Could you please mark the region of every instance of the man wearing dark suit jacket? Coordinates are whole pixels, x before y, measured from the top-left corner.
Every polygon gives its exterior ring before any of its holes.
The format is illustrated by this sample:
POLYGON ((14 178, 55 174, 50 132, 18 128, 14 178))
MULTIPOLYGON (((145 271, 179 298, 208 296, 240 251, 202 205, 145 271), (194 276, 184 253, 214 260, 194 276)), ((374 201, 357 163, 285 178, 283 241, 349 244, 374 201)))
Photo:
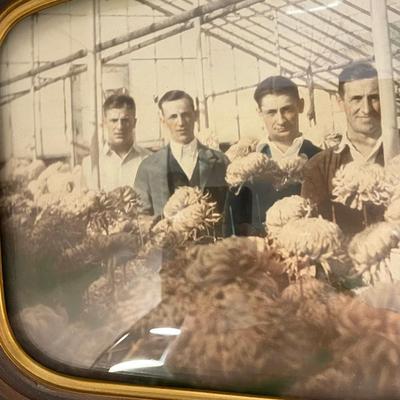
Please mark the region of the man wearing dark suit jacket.
POLYGON ((158 104, 160 111, 161 122, 168 130, 170 134, 170 144, 143 160, 139 167, 134 186, 136 192, 140 195, 144 212, 153 215, 162 215, 164 207, 169 198, 178 187, 185 186, 198 187, 211 195, 213 201, 217 202, 218 211, 222 212, 224 208, 226 192, 225 174, 228 161, 224 154, 202 145, 198 142, 194 135, 194 128, 197 117, 193 100, 187 93, 179 90, 174 90, 166 93, 161 97, 158 104))
MULTIPOLYGON (((254 97, 257 104, 257 110, 265 126, 268 136, 265 141, 259 143, 257 150, 265 154, 274 160, 293 157, 302 154, 310 158, 322 150, 305 138, 299 130, 299 114, 303 112, 304 106, 304 100, 300 98, 297 85, 289 79, 282 76, 271 76, 260 83, 255 90, 254 97)), ((226 234, 247 235, 263 233, 266 211, 278 200, 288 196, 300 194, 302 184, 298 183, 287 185, 281 190, 276 190, 270 183, 246 183, 238 195, 229 193, 227 214, 229 218, 225 227, 226 234)))

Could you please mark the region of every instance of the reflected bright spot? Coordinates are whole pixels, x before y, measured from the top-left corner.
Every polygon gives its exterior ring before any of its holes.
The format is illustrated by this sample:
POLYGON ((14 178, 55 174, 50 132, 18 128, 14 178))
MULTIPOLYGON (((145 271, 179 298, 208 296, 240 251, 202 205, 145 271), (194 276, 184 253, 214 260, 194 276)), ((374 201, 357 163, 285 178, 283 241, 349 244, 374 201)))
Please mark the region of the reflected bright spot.
POLYGON ((299 14, 303 14, 309 12, 314 12, 321 11, 327 9, 336 7, 342 4, 342 0, 339 0, 326 5, 317 6, 310 8, 306 9, 298 8, 297 9, 293 7, 286 11, 286 14, 291 15, 299 14))
POLYGON ((159 328, 154 328, 150 330, 150 333, 155 335, 172 336, 176 336, 180 335, 181 331, 180 329, 168 327, 161 327, 159 328))
POLYGON ((129 336, 129 333, 127 333, 121 337, 112 347, 115 347, 116 346, 120 343, 127 337, 129 336))
POLYGON ((136 360, 132 360, 120 363, 113 366, 109 369, 109 372, 113 373, 118 372, 127 372, 133 370, 145 368, 159 367, 163 366, 164 362, 164 360, 145 359, 138 359, 136 360))

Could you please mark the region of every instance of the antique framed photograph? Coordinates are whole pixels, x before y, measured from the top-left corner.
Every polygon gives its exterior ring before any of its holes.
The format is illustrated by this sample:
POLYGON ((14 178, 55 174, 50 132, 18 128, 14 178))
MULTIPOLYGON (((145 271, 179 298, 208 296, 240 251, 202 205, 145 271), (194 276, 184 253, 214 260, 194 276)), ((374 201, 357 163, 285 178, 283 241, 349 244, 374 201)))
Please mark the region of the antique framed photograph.
POLYGON ((400 399, 400 134, 398 130, 400 94, 400 0, 22 0, 10 3, 0 15, 0 236, 1 240, 0 393, 12 390, 27 399, 288 399, 400 399))

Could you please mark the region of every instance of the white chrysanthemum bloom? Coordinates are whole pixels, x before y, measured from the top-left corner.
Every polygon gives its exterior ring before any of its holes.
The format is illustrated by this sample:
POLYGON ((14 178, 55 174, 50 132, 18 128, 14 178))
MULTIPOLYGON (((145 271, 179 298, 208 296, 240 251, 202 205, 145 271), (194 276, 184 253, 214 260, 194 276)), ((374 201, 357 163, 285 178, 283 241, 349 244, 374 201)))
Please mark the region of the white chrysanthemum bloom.
POLYGON ((313 213, 313 209, 309 200, 303 198, 297 195, 293 195, 279 200, 271 207, 266 211, 266 220, 267 230, 272 236, 276 236, 285 225, 289 222, 303 218, 307 218, 311 217, 313 213))
POLYGON ((34 201, 36 206, 43 210, 45 210, 51 207, 52 208, 58 208, 59 204, 65 195, 65 193, 61 192, 55 192, 53 193, 47 193, 39 194, 35 197, 34 201))
POLYGON ((400 197, 394 197, 387 208, 385 212, 385 220, 389 222, 398 223, 400 223, 400 197))
MULTIPOLYGON (((395 193, 398 188, 400 187, 400 155, 397 155, 397 156, 393 158, 386 164, 384 168, 385 172, 385 179, 387 184, 391 187, 392 193, 395 193)), ((397 191, 399 194, 398 189, 397 191)))
POLYGON ((221 216, 216 210, 216 203, 210 202, 208 194, 203 194, 199 188, 183 187, 177 189, 168 201, 164 209, 164 213, 165 219, 162 220, 153 227, 152 232, 156 234, 161 234, 167 232, 172 232, 178 236, 187 239, 191 237, 195 237, 197 233, 211 227, 220 220, 221 216))
POLYGON ((61 162, 57 162, 50 165, 40 173, 37 179, 31 181, 28 185, 28 189, 32 194, 36 200, 43 204, 47 203, 51 203, 51 198, 63 197, 63 194, 72 192, 74 188, 78 188, 80 181, 80 176, 78 180, 76 173, 70 171, 70 166, 61 162), (48 193, 55 193, 55 196, 45 196, 45 200, 39 200, 39 197, 48 193))
POLYGON ((69 213, 77 216, 85 213, 95 206, 96 202, 98 199, 98 194, 94 191, 89 191, 79 192, 75 191, 68 194, 60 199, 59 206, 65 213, 69 213))
POLYGON ((26 159, 10 158, 0 171, 0 179, 5 181, 15 179, 22 179, 25 177, 25 173, 26 169, 30 163, 30 161, 26 159))
POLYGON ((333 179, 333 190, 332 192, 335 197, 335 201, 348 206, 351 208, 361 210, 364 204, 368 203, 378 205, 384 205, 390 200, 391 194, 390 186, 385 179, 385 169, 376 163, 369 163, 351 162, 351 163, 341 166, 336 173, 333 179))
POLYGON ((169 199, 164 207, 163 213, 166 218, 170 218, 183 209, 188 206, 202 201, 202 199, 207 200, 207 196, 204 195, 201 190, 197 187, 192 188, 192 187, 183 186, 176 189, 173 195, 169 199))
POLYGON ((300 257, 308 257, 314 262, 322 263, 331 260, 342 260, 344 255, 343 246, 343 235, 339 227, 334 223, 321 218, 303 218, 288 222, 280 231, 277 235, 276 239, 279 246, 280 246, 290 254, 300 257))
POLYGON ((244 157, 251 153, 256 151, 256 148, 258 143, 258 139, 250 138, 243 138, 245 139, 241 139, 236 143, 229 147, 229 148, 225 153, 225 154, 231 162, 235 160, 236 159, 244 157))
POLYGON ((219 150, 220 150, 219 145, 219 141, 218 137, 215 132, 210 129, 201 129, 196 135, 196 137, 200 143, 212 149, 219 150))
POLYGON ((303 182, 303 170, 304 166, 308 160, 308 159, 304 154, 297 155, 299 156, 283 158, 278 161, 278 165, 285 175, 283 184, 287 184, 299 182, 303 182))
POLYGON ((46 168, 46 167, 45 163, 41 160, 33 160, 25 169, 26 176, 29 181, 31 181, 37 178, 46 168))
POLYGON ((354 236, 349 245, 348 252, 353 262, 353 267, 355 274, 360 275, 365 285, 374 284, 377 282, 393 282, 390 261, 391 250, 399 246, 400 238, 400 225, 387 222, 380 222, 370 226, 354 236))
POLYGON ((252 182, 258 180, 273 183, 271 184, 279 186, 283 177, 282 172, 277 163, 262 153, 257 152, 253 152, 244 157, 236 159, 228 166, 226 176, 226 181, 230 187, 239 187, 247 182, 252 182))

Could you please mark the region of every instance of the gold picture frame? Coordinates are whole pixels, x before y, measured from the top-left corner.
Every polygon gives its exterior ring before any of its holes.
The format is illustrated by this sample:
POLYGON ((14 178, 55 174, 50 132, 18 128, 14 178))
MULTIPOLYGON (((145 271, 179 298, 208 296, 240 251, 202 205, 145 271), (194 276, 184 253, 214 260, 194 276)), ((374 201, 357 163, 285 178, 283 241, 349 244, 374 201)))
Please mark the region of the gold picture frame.
MULTIPOLYGON (((114 381, 112 375, 107 376, 107 379, 102 380, 96 376, 102 375, 100 373, 96 375, 96 370, 93 375, 97 377, 92 379, 90 373, 86 374, 81 374, 82 371, 76 367, 77 376, 73 376, 73 374, 59 372, 54 370, 38 361, 33 357, 34 352, 30 355, 28 351, 24 350, 24 346, 18 341, 18 335, 13 333, 13 322, 11 322, 7 312, 8 303, 5 292, 5 288, 8 281, 6 282, 7 277, 5 277, 3 264, 0 273, 0 343, 0 348, 22 375, 28 378, 31 382, 35 382, 39 386, 45 387, 53 391, 53 393, 59 390, 64 393, 70 393, 78 398, 84 398, 89 395, 98 396, 101 398, 116 398, 119 396, 124 398, 141 399, 178 400, 232 400, 277 400, 278 397, 269 397, 257 394, 250 394, 238 392, 231 392, 233 393, 225 392, 224 388, 221 392, 215 391, 199 389, 194 389, 190 386, 190 389, 185 388, 171 387, 167 386, 163 387, 148 385, 149 386, 126 383, 129 378, 125 379, 116 377, 114 381)), ((307 117, 304 112, 301 122, 304 126, 306 122, 312 124, 314 128, 316 124, 316 114, 322 110, 314 102, 314 95, 318 96, 318 101, 324 102, 324 108, 329 102, 329 110, 331 115, 327 119, 328 122, 324 121, 329 127, 327 128, 328 134, 325 135, 323 144, 325 145, 327 141, 331 139, 337 141, 337 137, 330 134, 337 133, 336 131, 345 129, 346 121, 343 111, 336 104, 336 99, 337 95, 336 90, 336 81, 333 81, 337 74, 332 72, 352 64, 352 58, 346 55, 342 56, 343 58, 342 62, 338 62, 325 68, 320 67, 321 71, 316 68, 315 76, 313 70, 313 61, 317 60, 316 65, 318 68, 320 58, 323 60, 328 60, 330 56, 325 54, 318 55, 318 51, 313 49, 301 49, 300 51, 308 52, 309 60, 304 61, 304 63, 308 63, 308 66, 301 65, 304 67, 304 71, 288 71, 287 66, 290 60, 285 59, 285 55, 280 53, 279 46, 279 41, 283 38, 279 38, 278 19, 276 12, 277 8, 271 7, 268 17, 271 21, 275 23, 275 35, 276 33, 275 42, 274 54, 277 59, 276 64, 276 69, 283 74, 290 72, 293 79, 302 79, 304 84, 299 84, 300 92, 301 96, 310 95, 307 99, 306 104, 309 109, 307 117), (323 86, 323 82, 329 87, 326 90, 326 96, 321 94, 323 86), (321 72, 321 75, 316 78, 317 74, 321 72)), ((76 0, 19 0, 15 1, 3 10, 0 15, 0 45, 5 41, 7 36, 16 24, 24 18, 40 11, 71 1, 78 1, 76 0)), ((244 82, 242 85, 237 82, 236 70, 233 77, 236 85, 235 89, 221 89, 214 92, 215 87, 212 87, 212 83, 209 83, 212 90, 212 94, 205 95, 205 87, 197 88, 200 92, 203 91, 203 97, 200 96, 196 98, 196 108, 193 104, 193 111, 199 111, 200 118, 194 123, 200 133, 202 127, 207 126, 208 129, 209 117, 207 107, 207 101, 214 101, 218 102, 218 97, 220 98, 226 95, 230 95, 236 91, 241 91, 246 93, 247 97, 251 96, 251 100, 253 103, 253 92, 256 87, 258 88, 258 84, 253 82, 244 82)), ((331 271, 329 262, 325 262, 326 260, 315 262, 318 266, 311 263, 309 264, 309 258, 303 257, 294 252, 289 254, 284 252, 279 254, 279 262, 288 255, 288 258, 293 257, 290 261, 295 263, 290 266, 296 270, 294 273, 292 268, 290 273, 285 270, 285 274, 287 274, 288 286, 296 280, 299 280, 295 282, 302 282, 302 276, 300 276, 299 271, 302 267, 306 270, 305 274, 313 274, 313 278, 317 278, 318 274, 322 275, 325 273, 327 277, 331 271), (292 266, 296 264, 295 268, 292 266), (307 267, 303 266, 307 264, 307 267)), ((93 108, 95 113, 97 116, 97 120, 95 117, 94 130, 95 134, 94 136, 97 142, 95 143, 96 153, 94 158, 90 147, 90 153, 92 157, 91 162, 95 157, 99 158, 99 149, 101 138, 99 133, 100 119, 98 116, 102 113, 106 114, 107 109, 102 109, 100 105, 109 94, 116 92, 125 94, 126 88, 123 84, 122 86, 108 91, 103 88, 103 92, 99 95, 96 89, 97 97, 93 108)), ((257 124, 261 124, 258 119, 256 123, 249 117, 244 118, 245 122, 241 126, 239 120, 244 115, 239 113, 240 103, 239 96, 236 96, 234 107, 237 111, 234 119, 230 114, 228 117, 225 115, 221 116, 221 119, 226 118, 227 123, 230 127, 235 126, 237 127, 237 138, 234 139, 240 139, 244 131, 253 129, 257 124)), ((160 41, 165 39, 172 32, 176 29, 176 32, 182 33, 181 32, 186 29, 186 25, 190 21, 192 27, 198 31, 195 31, 201 35, 201 18, 192 10, 182 10, 188 13, 187 19, 177 20, 178 27, 172 29, 172 25, 167 27, 167 30, 171 28, 170 32, 167 32, 165 38, 162 33, 159 37, 160 41), (190 16, 190 11, 193 11, 193 15, 190 16)), ((275 255, 274 250, 270 249, 275 249, 273 244, 269 247, 271 243, 273 243, 276 238, 273 237, 269 238, 268 233, 265 229, 266 224, 265 219, 261 222, 260 215, 258 215, 259 228, 263 229, 263 234, 267 232, 265 236, 262 236, 263 239, 268 238, 260 244, 261 242, 254 241, 254 242, 249 241, 248 243, 252 243, 257 250, 257 252, 261 246, 262 250, 261 253, 265 254, 270 251, 275 255)), ((140 50, 141 44, 134 44, 131 48, 132 40, 136 40, 133 35, 130 39, 128 34, 119 44, 123 43, 127 43, 128 49, 119 49, 119 52, 113 53, 107 53, 105 59, 110 60, 117 58, 122 55, 127 54, 130 50, 136 46, 140 50)), ((383 137, 382 154, 381 153, 383 159, 383 149, 389 149, 385 154, 391 153, 391 156, 396 156, 396 140, 392 139, 396 135, 392 133, 397 129, 391 129, 391 135, 387 135, 383 137)), ((205 243, 214 245, 219 239, 224 240, 226 238, 222 238, 223 234, 219 236, 215 233, 219 230, 218 223, 220 221, 216 221, 214 225, 207 226, 207 235, 205 235, 210 242, 205 242, 205 243)), ((241 45, 240 43, 230 42, 223 36, 219 36, 219 40, 226 45, 231 47, 232 55, 235 63, 235 51, 239 51, 246 52, 246 48, 241 45), (234 49, 234 45, 238 46, 234 49)), ((165 124, 162 106, 159 101, 158 91, 149 102, 153 108, 152 111, 155 116, 155 109, 160 114, 161 120, 165 124)), ((164 132, 162 132, 162 128, 160 128, 159 136, 155 139, 150 139, 152 146, 148 145, 148 149, 154 150, 154 149, 158 150, 161 144, 162 146, 167 139, 164 132)), ((251 55, 257 59, 257 64, 259 68, 260 60, 268 64, 269 60, 258 53, 253 52, 249 50, 247 55, 251 55)), ((217 9, 213 9, 212 12, 220 12, 225 9, 229 9, 229 12, 236 11, 236 2, 233 0, 230 3, 223 8, 217 9)), ((71 141, 72 152, 68 156, 74 159, 72 164, 75 165, 75 157, 79 158, 81 162, 83 158, 82 154, 77 155, 74 148, 75 142, 71 141)), ((98 187, 101 180, 100 175, 100 164, 97 159, 97 166, 94 167, 95 162, 92 162, 92 173, 94 170, 97 174, 97 183, 98 187)), ((267 112, 263 111, 258 99, 257 101, 257 114, 266 120, 268 117, 267 112)), ((237 191, 232 190, 235 186, 230 184, 231 194, 233 196, 238 196, 243 187, 246 188, 242 181, 237 191)), ((321 5, 322 11, 328 9, 332 9, 341 4, 341 2, 335 2, 327 5, 321 5)), ((197 53, 195 55, 187 58, 194 62, 200 60, 201 67, 203 64, 203 57, 202 53, 199 57, 197 53)), ((116 71, 119 72, 119 67, 121 71, 125 66, 111 64, 109 73, 112 74, 116 71)), ((296 60, 300 57, 297 50, 293 50, 289 45, 285 49, 289 54, 293 54, 296 60)), ((362 208, 364 220, 362 221, 364 229, 368 227, 367 214, 366 208, 362 208)), ((164 59, 161 61, 166 61, 174 59, 174 61, 179 61, 183 65, 183 56, 181 56, 181 60, 177 57, 169 57, 164 54, 164 59)), ((359 61, 363 62, 370 63, 374 57, 378 59, 377 55, 373 56, 370 54, 366 54, 368 55, 359 61)), ((390 249, 389 254, 399 260, 399 252, 397 247, 393 249, 390 249)), ((336 288, 343 286, 347 291, 349 288, 348 295, 355 287, 347 288, 343 282, 338 280, 335 284, 337 284, 336 288)), ((214 1, 215 2, 223 3, 224 0, 213 0, 208 2, 205 0, 198 0, 200 5, 208 5, 214 1)), ((348 261, 347 254, 345 258, 341 253, 335 261, 336 262, 341 257, 339 264, 343 262, 343 264, 348 261)), ((292 15, 296 15, 296 9, 288 8, 285 13, 290 17, 292 15)), ((110 347, 103 350, 107 351, 111 349, 126 338, 128 334, 122 338, 122 337, 110 347)), ((329 211, 333 214, 332 218, 334 223, 336 224, 335 206, 332 207, 329 211)), ((73 76, 72 67, 82 68, 82 65, 73 65, 71 64, 68 73, 71 73, 69 77, 73 76)), ((244 4, 250 4, 257 3, 253 0, 236 0, 244 4)), ((286 187, 287 179, 290 183, 289 174, 283 178, 280 178, 284 183, 282 187, 286 187)), ((316 357, 321 357, 321 364, 329 362, 324 359, 325 354, 317 354, 316 357)), ((230 235, 237 236, 233 222, 231 220, 232 230, 228 236, 230 235)), ((341 237, 343 247, 349 236, 344 239, 342 238, 340 228, 337 237, 341 237)), ((292 2, 286 2, 288 7, 293 3, 296 7, 301 2, 293 0, 292 2)), ((145 246, 144 243, 140 226, 139 227, 142 250, 145 246)), ((168 12, 164 10, 164 14, 160 17, 174 17, 173 13, 168 14, 168 12)), ((106 42, 109 46, 106 50, 111 48, 114 44, 113 39, 111 39, 106 42)), ((382 118, 382 127, 385 123, 387 124, 391 116, 382 118)), ((317 129, 310 128, 312 132, 311 137, 314 141, 317 129)), ((153 227, 161 220, 156 218, 150 221, 153 227)), ((194 243, 198 239, 195 232, 190 238, 194 243)), ((306 216, 317 220, 317 215, 312 214, 311 212, 306 216)), ((303 175, 294 183, 298 184, 303 183, 303 175)), ((261 236, 258 230, 257 233, 248 233, 248 236, 261 236)), ((310 12, 317 12, 321 11, 318 7, 313 7, 310 12)), ((263 71, 258 70, 258 77, 261 82, 263 71)), ((353 275, 351 275, 351 279, 345 282, 347 284, 353 284, 353 275)), ((154 44, 157 40, 155 36, 148 40, 154 44)), ((255 10, 256 18, 261 16, 257 14, 262 14, 262 11, 255 10)), ((371 40, 369 46, 373 47, 377 40, 375 37, 375 41, 371 40)), ((92 72, 99 73, 96 69, 96 65, 92 65, 92 72)), ((128 76, 131 71, 131 64, 126 68, 128 76)), ((218 105, 220 113, 223 110, 225 106, 221 105, 222 103, 218 105)), ((66 370, 70 371, 75 368, 72 364, 71 366, 67 366, 66 370)), ((147 31, 146 34, 155 35, 160 32, 155 32, 147 31)), ((357 53, 357 47, 350 43, 350 47, 354 47, 354 52, 357 53)), ((32 82, 32 93, 34 98, 35 87, 32 82)), ((300 283, 300 290, 302 296, 303 294, 303 288, 302 283, 300 283)), ((400 73, 400 66, 396 64, 397 72, 400 73)), ((244 19, 248 22, 250 17, 244 15, 244 19)), ((216 122, 214 126, 217 131, 217 127, 222 128, 216 122)), ((262 130, 262 134, 264 135, 267 128, 263 127, 262 130)), ((300 113, 299 114, 303 113, 304 104, 302 104, 300 113)), ((261 150, 255 150, 255 148, 249 152, 261 152, 261 150)), ((392 89, 387 87, 382 90, 386 90, 386 93, 392 89)), ((219 147, 222 147, 228 144, 228 140, 219 147)), ((310 211, 313 204, 307 202, 307 207, 310 205, 310 211)), ((41 82, 45 84, 47 78, 43 78, 41 82)), ((144 31, 152 26, 150 24, 145 27, 144 31)), ((292 40, 291 46, 295 46, 297 44, 292 40)), ((289 36, 284 36, 284 40, 288 41, 289 36)), ((227 137, 227 131, 223 132, 224 137, 227 137)), ((113 371, 107 367, 107 373, 113 371)), ((100 43, 95 43, 93 48, 95 48, 100 43)), ((115 258, 110 257, 108 258, 115 262, 115 258)), ((95 59, 96 50, 91 49, 93 51, 95 59)), ((384 96, 384 92, 380 93, 382 99, 384 96)), ((248 115, 252 115, 250 111, 246 110, 248 115)), ((341 140, 340 143, 335 143, 335 145, 339 145, 343 143, 341 140)), ((310 360, 311 369, 312 367, 312 362, 316 360, 310 360)), ((365 10, 359 12, 364 15, 365 14, 365 10)), ((285 26, 285 29, 289 30, 292 28, 285 26)), ((218 34, 214 33, 214 38, 217 38, 218 34)), ((246 61, 246 60, 244 56, 243 60, 244 66, 246 61)), ((379 64, 380 60, 375 60, 376 64, 379 64)), ((85 56, 91 51, 86 50, 85 56)), ((84 150, 88 153, 89 146, 84 150)), ((60 156, 58 155, 53 155, 55 159, 60 156)), ((235 24, 235 14, 232 19, 235 24)), ((332 36, 329 32, 326 32, 329 37, 332 36)), ((248 147, 255 146, 253 142, 248 147)), ((397 28, 396 32, 400 32, 400 28, 397 28)), ((377 68, 379 74, 381 74, 381 70, 377 68)), ((205 71, 200 71, 196 71, 201 74, 205 71)), ((248 39, 247 42, 250 46, 251 44, 248 39)), ((29 92, 29 90, 25 88, 25 92, 29 92)), ((71 98, 69 98, 70 104, 72 104, 71 98)), ((231 141, 228 145, 232 145, 233 141, 231 141)), ((39 396, 42 394, 39 388, 39 396)), ((324 44, 318 43, 319 47, 324 44)), ((103 134, 104 144, 106 141, 103 134)), ((225 221, 224 216, 220 219, 225 221)), ((125 364, 120 362, 116 365, 125 364)), ((225 209, 224 211, 228 216, 228 213, 225 209)), ((198 243, 203 244, 200 239, 198 243)), ((312 0, 319 3, 319 0, 312 0)), ((304 154, 298 153, 301 157, 304 154)), ((233 214, 230 215, 233 221, 233 214)), ((337 49, 333 51, 339 53, 337 49)), ((360 53, 365 53, 362 49, 360 53)), ((208 67, 212 70, 212 65, 208 67)), ((223 76, 223 71, 219 71, 223 76)), ((271 154, 267 156, 273 158, 271 154)), ((116 267, 114 263, 111 267, 116 267)), ((248 393, 253 393, 250 389, 248 393)), ((363 23, 358 22, 359 26, 363 23)), ((65 120, 68 119, 64 114, 65 120)), ((379 33, 375 32, 373 33, 376 35, 379 33)), ((258 46, 260 51, 262 47, 258 46)), ((247 105, 243 108, 249 108, 247 105)), ((34 151, 36 151, 36 142, 34 151)), ((255 208, 253 204, 253 213, 255 208)), ((161 251, 161 260, 163 256, 161 251)), ((349 297, 353 295, 352 291, 349 297)), ((140 381, 141 377, 139 376, 138 380, 140 381)), ((310 10, 302 11, 303 12, 307 12, 310 10)), ((211 23, 212 19, 207 22, 211 23)), ((83 53, 79 56, 82 58, 83 53)), ((48 356, 44 353, 45 358, 48 356)), ((162 6, 158 8, 162 10, 162 6)), ((308 29, 312 29, 311 25, 308 29)), ((334 40, 333 36, 330 40, 334 40)), ((297 68, 296 64, 292 64, 297 68)), ((198 64, 195 68, 199 68, 198 64)), ((255 93, 254 95, 254 99, 256 99, 255 93)), ((157 123, 153 123, 154 127, 157 123)), ((139 221, 139 217, 137 217, 137 221, 139 221)), ((106 273, 110 273, 108 269, 106 273)), ((125 270, 123 274, 127 274, 125 270)), ((0 379, 2 379, 1 373, 0 375, 0 379)), ((279 399, 285 398, 283 397, 279 397, 279 399)), ((247 29, 246 26, 242 29, 247 29)), ((184 72, 184 67, 181 68, 184 72)), ((116 282, 112 281, 113 285, 116 282)), ((59 361, 55 360, 56 364, 59 361)), ((344 3, 350 3, 345 1, 344 1, 344 3)), ((400 45, 400 38, 398 44, 400 45)), ((72 53, 71 57, 75 55, 72 53)), ((12 92, 10 99, 13 95, 13 94, 12 92)), ((110 267, 108 264, 106 268, 110 267)), ((255 280, 253 276, 251 279, 255 280)), ((214 291, 213 294, 217 296, 214 291)), ((255 324, 250 326, 257 326, 255 324)), ((100 46, 99 48, 104 51, 100 46)), ((146 2, 143 0, 143 4, 146 2)), ((400 2, 398 7, 400 8, 400 2)), ((352 5, 346 5, 349 7, 352 5)), ((380 79, 380 75, 376 75, 378 76, 380 79)), ((228 210, 232 212, 232 209, 228 210)), ((360 276, 356 277, 360 279, 360 276)), ((125 372, 127 371, 123 370, 121 371, 125 372)), ((182 0, 184 1, 189 2, 186 0, 182 0)), ((383 87, 384 85, 379 84, 383 87)), ((195 388, 198 386, 194 385, 195 388)), ((161 126, 166 127, 161 124, 161 126)), ((265 216, 264 209, 263 211, 265 216)), ((376 52, 372 54, 378 53, 376 52)), ((172 194, 172 190, 170 194, 172 194)), ((340 266, 338 268, 339 271, 340 266)), ((400 9, 399 13, 400 16, 400 9)), ((0 86, 1 88, 1 81, 0 86)))

